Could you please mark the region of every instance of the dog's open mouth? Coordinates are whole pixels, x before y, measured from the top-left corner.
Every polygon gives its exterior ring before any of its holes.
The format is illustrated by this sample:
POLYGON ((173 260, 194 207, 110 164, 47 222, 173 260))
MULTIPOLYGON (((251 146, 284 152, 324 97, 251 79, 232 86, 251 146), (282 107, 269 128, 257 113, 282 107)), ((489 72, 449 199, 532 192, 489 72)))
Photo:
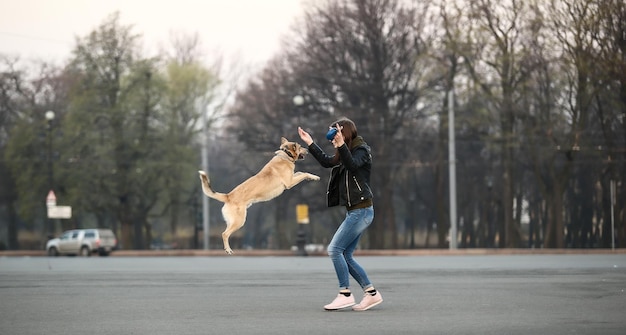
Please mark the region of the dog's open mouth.
POLYGON ((308 150, 304 149, 302 149, 298 154, 298 160, 303 160, 308 153, 308 150))

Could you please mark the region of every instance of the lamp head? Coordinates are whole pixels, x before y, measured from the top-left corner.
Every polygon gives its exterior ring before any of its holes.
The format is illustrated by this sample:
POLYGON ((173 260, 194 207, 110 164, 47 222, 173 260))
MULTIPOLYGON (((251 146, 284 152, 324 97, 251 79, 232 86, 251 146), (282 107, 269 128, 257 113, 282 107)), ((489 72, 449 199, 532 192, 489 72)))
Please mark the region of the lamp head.
POLYGON ((55 112, 50 110, 46 112, 45 115, 46 120, 51 121, 55 118, 55 112))
POLYGON ((294 105, 299 106, 303 105, 304 103, 304 99, 301 95, 297 95, 293 97, 293 101, 294 105))

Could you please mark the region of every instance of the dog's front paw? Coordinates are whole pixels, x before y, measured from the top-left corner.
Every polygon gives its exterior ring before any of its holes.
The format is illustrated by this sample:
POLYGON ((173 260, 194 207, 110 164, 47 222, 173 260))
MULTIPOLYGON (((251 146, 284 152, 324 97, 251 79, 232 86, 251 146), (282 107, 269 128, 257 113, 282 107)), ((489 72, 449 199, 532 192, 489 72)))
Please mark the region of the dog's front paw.
POLYGON ((233 250, 231 248, 227 248, 226 250, 225 248, 225 252, 229 255, 232 255, 233 254, 233 250))
POLYGON ((320 177, 316 175, 310 174, 308 176, 309 181, 310 180, 315 181, 319 181, 320 179, 320 177))

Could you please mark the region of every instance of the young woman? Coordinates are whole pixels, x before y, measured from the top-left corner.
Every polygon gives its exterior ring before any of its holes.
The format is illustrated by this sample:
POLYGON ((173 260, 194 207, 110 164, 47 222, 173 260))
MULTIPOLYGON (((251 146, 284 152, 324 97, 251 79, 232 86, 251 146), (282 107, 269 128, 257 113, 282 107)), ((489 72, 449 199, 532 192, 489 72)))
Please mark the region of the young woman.
POLYGON ((331 156, 327 155, 313 140, 309 133, 299 127, 298 132, 301 139, 308 145, 309 152, 324 168, 332 168, 330 180, 328 184, 327 199, 329 207, 341 205, 346 207, 347 211, 345 218, 335 233, 328 247, 328 253, 333 263, 339 283, 339 294, 331 303, 324 306, 325 310, 336 310, 351 307, 356 311, 365 311, 379 304, 383 301, 381 294, 374 288, 365 271, 356 261, 353 257, 353 253, 357 246, 363 232, 372 222, 374 215, 373 204, 372 200, 373 196, 369 184, 372 158, 370 148, 365 142, 362 137, 357 135, 356 125, 351 120, 344 118, 332 123, 331 128, 337 129, 337 133, 331 140, 336 152, 331 156), (364 291, 364 296, 359 304, 355 304, 355 300, 350 290, 349 279, 350 275, 355 279, 364 291))

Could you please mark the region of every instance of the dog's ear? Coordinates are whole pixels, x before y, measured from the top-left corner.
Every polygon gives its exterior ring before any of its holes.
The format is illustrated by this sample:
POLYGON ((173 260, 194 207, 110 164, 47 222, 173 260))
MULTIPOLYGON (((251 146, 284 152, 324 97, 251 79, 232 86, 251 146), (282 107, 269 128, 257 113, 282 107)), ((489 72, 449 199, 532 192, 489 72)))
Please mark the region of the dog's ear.
POLYGON ((281 145, 287 142, 289 141, 284 137, 281 137, 281 145))

